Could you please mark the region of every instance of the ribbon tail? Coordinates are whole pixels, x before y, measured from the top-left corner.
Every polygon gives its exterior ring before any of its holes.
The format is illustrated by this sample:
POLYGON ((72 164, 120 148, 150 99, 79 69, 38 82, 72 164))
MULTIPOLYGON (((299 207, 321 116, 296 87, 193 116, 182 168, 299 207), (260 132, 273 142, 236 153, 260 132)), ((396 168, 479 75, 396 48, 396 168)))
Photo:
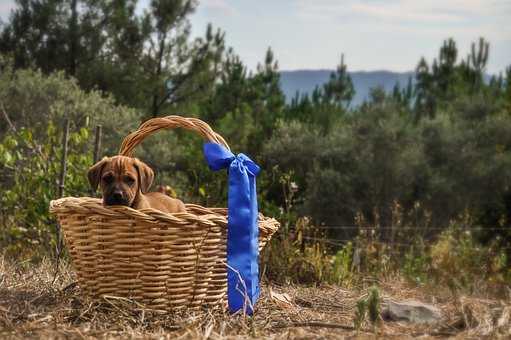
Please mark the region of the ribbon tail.
POLYGON ((235 156, 226 148, 216 143, 205 143, 204 148, 204 155, 211 170, 215 171, 225 168, 229 168, 228 209, 227 254, 227 294, 229 310, 233 313, 242 310, 247 314, 252 315, 254 306, 260 294, 259 281, 259 268, 258 215, 256 187, 256 177, 260 169, 249 157, 243 154, 235 156))
POLYGON ((231 165, 229 173, 228 214, 227 250, 228 276, 228 299, 229 309, 232 313, 242 310, 250 316, 253 312, 253 308, 259 295, 258 240, 257 211, 257 201, 255 189, 255 177, 248 174, 246 168, 235 160, 231 165))
POLYGON ((259 275, 259 238, 258 215, 258 207, 256 187, 256 181, 255 176, 250 176, 249 179, 250 183, 251 203, 251 217, 252 221, 251 226, 251 250, 252 268, 253 298, 252 305, 254 306, 258 299, 260 294, 259 275))

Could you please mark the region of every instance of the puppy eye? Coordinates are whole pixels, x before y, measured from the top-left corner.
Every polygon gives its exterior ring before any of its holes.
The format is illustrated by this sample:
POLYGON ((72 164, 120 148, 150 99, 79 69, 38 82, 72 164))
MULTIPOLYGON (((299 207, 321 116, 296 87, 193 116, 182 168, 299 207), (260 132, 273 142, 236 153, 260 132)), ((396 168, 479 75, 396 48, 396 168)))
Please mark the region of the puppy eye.
POLYGON ((135 180, 134 178, 130 177, 125 177, 125 181, 129 186, 130 184, 130 186, 134 184, 135 180))
POLYGON ((107 175, 102 178, 105 183, 111 183, 113 180, 114 179, 113 176, 109 174, 110 175, 107 175))

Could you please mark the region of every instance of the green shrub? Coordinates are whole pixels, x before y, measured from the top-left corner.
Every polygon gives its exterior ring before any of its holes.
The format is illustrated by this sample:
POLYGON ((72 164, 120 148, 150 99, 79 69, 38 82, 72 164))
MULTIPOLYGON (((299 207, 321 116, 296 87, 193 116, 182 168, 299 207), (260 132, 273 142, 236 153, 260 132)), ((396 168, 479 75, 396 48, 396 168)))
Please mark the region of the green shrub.
POLYGON ((23 127, 31 129, 34 141, 38 142, 39 138, 45 139, 49 123, 53 124, 58 130, 62 129, 65 117, 71 120, 71 130, 77 131, 81 128, 87 128, 92 129, 98 124, 103 126, 103 138, 102 145, 105 154, 116 153, 123 137, 137 127, 140 122, 140 117, 134 110, 121 106, 116 105, 112 97, 99 91, 84 92, 74 79, 66 77, 63 72, 46 75, 37 70, 25 69, 13 70, 11 60, 0 55, 0 108, 2 112, 0 122, 0 134, 6 133, 12 128, 3 116, 7 116, 14 127, 18 129, 23 127))
POLYGON ((431 275, 435 282, 447 285, 454 290, 461 290, 476 291, 490 283, 500 286, 509 284, 509 274, 510 270, 506 263, 507 262, 506 255, 503 250, 492 246, 485 246, 478 242, 471 231, 453 224, 450 228, 443 232, 438 241, 431 246, 430 254, 431 260, 431 275))
MULTIPOLYGON (((55 231, 56 223, 49 214, 49 201, 58 197, 58 179, 60 175, 60 165, 62 152, 61 133, 50 121, 47 126, 46 135, 41 135, 35 142, 33 130, 24 128, 16 131, 7 133, 0 142, 0 167, 3 179, 0 183, 1 192, 0 199, 0 245, 10 254, 15 254, 19 255, 25 252, 50 251, 55 245, 55 231)), ((88 151, 89 133, 87 129, 81 128, 80 130, 71 132, 69 136, 69 145, 68 164, 65 182, 65 195, 83 196, 88 190, 88 182, 85 174, 92 161, 92 156, 88 151)))
POLYGON ((91 132, 96 124, 103 125, 102 154, 116 153, 123 136, 138 124, 138 117, 132 110, 115 105, 112 99, 96 91, 88 93, 81 90, 73 79, 67 79, 62 72, 44 77, 40 71, 26 70, 12 70, 9 60, 0 58, 0 144, 0 248, 11 254, 22 255, 26 252, 32 255, 39 255, 43 252, 53 251, 55 243, 55 222, 48 213, 50 200, 57 198, 61 164, 63 127, 65 119, 70 119, 69 143, 64 194, 71 196, 86 196, 90 193, 86 174, 88 167, 92 165, 93 136, 91 132))
POLYGON ((353 279, 354 274, 352 270, 353 256, 353 246, 351 242, 348 242, 346 245, 336 252, 333 256, 331 277, 329 281, 340 285, 341 284, 348 285, 353 279))

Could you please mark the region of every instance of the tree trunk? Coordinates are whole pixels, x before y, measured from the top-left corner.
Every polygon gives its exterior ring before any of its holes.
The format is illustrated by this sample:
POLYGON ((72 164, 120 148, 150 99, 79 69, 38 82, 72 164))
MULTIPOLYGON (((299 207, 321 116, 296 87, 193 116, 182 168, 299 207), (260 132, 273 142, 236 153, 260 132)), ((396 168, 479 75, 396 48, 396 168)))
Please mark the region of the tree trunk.
MULTIPOLYGON (((165 46, 166 33, 164 33, 160 39, 158 55, 157 63, 157 67, 155 75, 157 80, 158 80, 159 82, 162 71, 162 64, 165 46)), ((152 117, 154 118, 158 116, 159 112, 158 93, 158 89, 156 88, 153 96, 152 113, 152 117)))
POLYGON ((78 44, 78 26, 77 19, 78 21, 77 4, 77 0, 71 0, 71 13, 72 11, 71 18, 70 26, 69 43, 70 48, 69 57, 69 75, 74 76, 76 75, 77 62, 78 44))

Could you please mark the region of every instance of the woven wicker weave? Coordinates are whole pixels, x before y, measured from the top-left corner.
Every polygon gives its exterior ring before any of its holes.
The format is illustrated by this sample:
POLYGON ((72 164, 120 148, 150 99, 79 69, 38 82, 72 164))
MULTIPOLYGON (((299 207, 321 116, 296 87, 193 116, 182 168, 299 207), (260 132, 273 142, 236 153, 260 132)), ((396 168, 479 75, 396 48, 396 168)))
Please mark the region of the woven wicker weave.
MULTIPOLYGON (((104 207, 100 199, 87 197, 67 197, 50 202, 50 211, 56 215, 61 225, 69 252, 76 270, 80 287, 90 296, 112 295, 131 298, 159 310, 174 310, 180 308, 194 308, 226 304, 226 246, 227 208, 207 208, 187 203, 185 213, 168 214, 154 209, 136 210, 125 206, 104 207)), ((147 136, 159 130, 180 127, 195 131, 209 141, 228 146, 224 139, 201 120, 176 116, 148 120, 123 141, 119 154, 131 157, 134 148, 147 136)), ((261 250, 279 226, 275 219, 265 217, 259 214, 259 245, 261 250)))

